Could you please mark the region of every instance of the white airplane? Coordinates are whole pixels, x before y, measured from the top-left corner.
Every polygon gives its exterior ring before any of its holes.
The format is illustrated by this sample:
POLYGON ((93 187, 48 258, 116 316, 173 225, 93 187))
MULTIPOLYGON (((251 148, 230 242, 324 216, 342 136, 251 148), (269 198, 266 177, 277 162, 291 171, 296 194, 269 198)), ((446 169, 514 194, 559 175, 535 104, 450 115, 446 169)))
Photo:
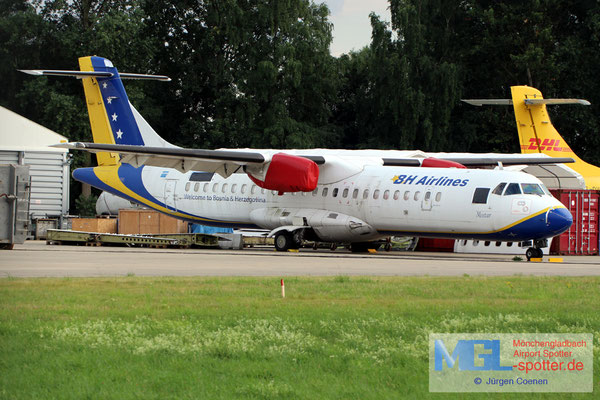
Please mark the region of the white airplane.
POLYGON ((241 149, 202 150, 181 148, 164 141, 129 103, 121 78, 170 80, 165 76, 119 73, 109 60, 96 56, 79 58, 80 71, 30 70, 22 71, 34 75, 73 76, 82 79, 95 143, 65 143, 58 146, 97 153, 98 167, 75 169, 74 178, 98 188, 173 216, 193 222, 210 225, 270 229, 278 251, 300 247, 304 240, 350 244, 353 251, 362 251, 379 246, 379 240, 393 235, 520 242, 522 247, 528 247, 526 258, 542 257, 541 247, 546 247, 547 239, 566 231, 572 223, 572 216, 560 202, 552 197, 540 180, 528 174, 503 169, 501 165, 543 164, 573 162, 571 158, 509 157, 459 158, 412 158, 404 151, 311 149, 303 150, 241 149), (469 169, 465 167, 491 167, 496 169, 469 169))

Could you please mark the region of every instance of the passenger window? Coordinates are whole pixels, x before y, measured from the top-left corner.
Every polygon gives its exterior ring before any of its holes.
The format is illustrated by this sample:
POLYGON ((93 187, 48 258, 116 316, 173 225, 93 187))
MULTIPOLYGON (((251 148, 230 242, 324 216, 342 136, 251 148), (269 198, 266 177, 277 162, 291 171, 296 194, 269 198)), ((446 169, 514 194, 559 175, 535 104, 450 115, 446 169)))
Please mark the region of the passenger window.
POLYGON ((510 195, 514 195, 521 194, 521 190, 518 183, 510 183, 506 189, 504 193, 504 196, 510 195))
POLYGON ((441 200, 442 194, 441 192, 437 192, 436 195, 435 200, 436 202, 440 202, 441 200))
POLYGON ((213 186, 212 190, 214 191, 212 192, 217 192, 218 188, 218 183, 215 183, 213 186))
POLYGON ((357 189, 357 188, 353 190, 352 198, 355 199, 358 197, 359 189, 357 189))
POLYGON ((208 190, 209 184, 207 183, 206 182, 203 186, 203 191, 204 193, 208 192, 208 190))
POLYGON ((474 194, 472 202, 474 204, 486 204, 487 202, 488 195, 490 190, 489 188, 476 188, 474 194))
POLYGON ((195 183, 194 187, 194 191, 197 192, 199 191, 199 183, 197 183, 199 182, 195 183))
POLYGON ((522 189, 524 194, 533 194, 541 196, 545 194, 541 187, 537 184, 523 184, 522 182, 521 187, 522 189))
POLYGON ((246 183, 245 185, 244 183, 241 187, 241 193, 244 194, 245 194, 247 187, 246 183))
POLYGON ((231 191, 232 193, 236 193, 237 188, 237 184, 232 184, 231 191))
POLYGON ((328 188, 323 188, 322 192, 322 196, 325 197, 326 197, 328 192, 328 188))
POLYGON ((317 196, 318 192, 318 186, 312 193, 313 196, 317 196))
MULTIPOLYGON (((271 193, 273 195, 277 195, 278 193, 278 191, 274 190, 272 190, 271 193)), ((265 190, 264 188, 263 190, 265 190)))
POLYGON ((394 193, 393 198, 394 200, 398 200, 399 198, 399 190, 396 190, 394 193))
POLYGON ((390 191, 388 190, 386 190, 383 195, 383 199, 385 200, 389 199, 389 197, 390 191))
POLYGON ((492 194, 498 195, 502 195, 502 193, 506 185, 507 184, 503 182, 503 183, 498 184, 494 190, 493 189, 492 194))
POLYGON ((414 200, 417 201, 420 199, 420 191, 416 191, 418 192, 415 192, 414 196, 414 200))
POLYGON ((427 201, 429 201, 431 198, 431 192, 427 191, 429 192, 426 192, 424 200, 427 201))
POLYGON ((338 190, 338 188, 334 188, 332 192, 332 197, 335 197, 333 198, 337 197, 338 193, 339 188, 338 190))
POLYGON ((225 193, 228 187, 228 184, 226 183, 224 183, 222 187, 222 193, 225 193))
POLYGON ((262 194, 266 194, 266 189, 265 188, 261 188, 261 192, 262 194))
POLYGON ((405 201, 409 200, 410 195, 410 191, 405 191, 403 198, 405 201))
POLYGON ((251 194, 256 194, 257 188, 257 186, 256 185, 252 185, 251 190, 251 194))
POLYGON ((185 186, 185 191, 189 191, 191 184, 190 182, 187 182, 185 186))
POLYGON ((378 189, 376 189, 373 194, 373 199, 377 199, 379 198, 380 190, 378 189))
POLYGON ((347 188, 345 188, 343 192, 343 193, 342 197, 345 198, 349 197, 348 196, 349 189, 347 188))
POLYGON ((365 189, 363 193, 363 199, 367 199, 369 196, 369 189, 365 189))

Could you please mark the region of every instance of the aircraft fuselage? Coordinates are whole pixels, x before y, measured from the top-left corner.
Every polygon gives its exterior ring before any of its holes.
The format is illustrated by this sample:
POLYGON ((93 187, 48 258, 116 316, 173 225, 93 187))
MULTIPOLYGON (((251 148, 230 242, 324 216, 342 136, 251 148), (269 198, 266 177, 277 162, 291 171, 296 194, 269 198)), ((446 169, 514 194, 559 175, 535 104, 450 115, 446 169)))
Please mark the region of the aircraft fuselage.
POLYGON ((562 204, 550 195, 538 179, 528 174, 506 170, 490 170, 365 166, 362 172, 332 184, 319 184, 314 192, 279 193, 259 188, 243 173, 236 173, 225 179, 214 173, 194 172, 181 173, 174 169, 147 166, 135 168, 127 163, 122 165, 79 169, 74 172, 75 178, 107 191, 171 215, 193 222, 219 226, 256 227, 273 230, 279 227, 304 226, 311 227, 322 240, 357 242, 371 240, 392 235, 403 235, 507 241, 519 241, 549 238, 561 233, 571 225, 572 217, 562 204), (504 182, 504 188, 497 189, 504 182))

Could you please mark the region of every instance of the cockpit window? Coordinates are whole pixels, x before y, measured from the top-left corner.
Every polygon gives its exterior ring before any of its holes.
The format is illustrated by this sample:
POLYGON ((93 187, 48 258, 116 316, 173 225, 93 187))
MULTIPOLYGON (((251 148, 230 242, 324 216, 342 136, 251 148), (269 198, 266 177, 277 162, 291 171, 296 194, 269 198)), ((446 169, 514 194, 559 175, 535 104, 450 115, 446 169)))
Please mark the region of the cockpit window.
POLYGON ((553 196, 547 187, 543 184, 540 185, 545 193, 549 196, 553 197, 553 196))
POLYGON ((515 183, 510 183, 504 193, 505 196, 510 195, 514 195, 521 194, 521 190, 519 184, 515 183))
POLYGON ((487 202, 488 195, 490 190, 489 188, 476 188, 474 194, 472 202, 474 204, 486 204, 487 202))
POLYGON ((494 190, 492 192, 493 194, 498 195, 502 195, 502 193, 506 185, 506 183, 504 182, 499 184, 498 184, 494 190))
POLYGON ((541 196, 545 194, 542 188, 537 184, 532 184, 522 183, 521 186, 524 194, 532 194, 541 196))

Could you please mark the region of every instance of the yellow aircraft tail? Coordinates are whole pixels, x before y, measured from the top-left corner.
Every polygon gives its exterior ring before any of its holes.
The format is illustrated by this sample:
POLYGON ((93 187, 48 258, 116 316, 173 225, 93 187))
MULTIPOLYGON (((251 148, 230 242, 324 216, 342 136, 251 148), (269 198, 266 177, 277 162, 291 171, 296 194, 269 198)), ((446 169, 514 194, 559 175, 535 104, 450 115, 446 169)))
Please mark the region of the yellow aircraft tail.
POLYGON ((493 105, 513 105, 520 144, 521 152, 525 154, 541 153, 554 157, 568 157, 574 159, 574 163, 567 165, 581 175, 584 179, 587 189, 600 189, 600 168, 587 163, 577 156, 551 123, 546 106, 550 105, 571 104, 590 105, 589 101, 578 99, 544 99, 541 92, 534 88, 526 86, 511 86, 512 99, 484 99, 462 100, 474 106, 493 105))
POLYGON ((588 101, 577 99, 544 99, 541 92, 534 88, 526 86, 511 86, 513 105, 520 143, 521 152, 525 154, 536 153, 542 153, 554 157, 572 157, 576 162, 568 166, 583 176, 587 189, 600 189, 600 169, 584 161, 576 155, 552 124, 547 111, 546 105, 561 104, 575 104, 590 105, 588 101))

